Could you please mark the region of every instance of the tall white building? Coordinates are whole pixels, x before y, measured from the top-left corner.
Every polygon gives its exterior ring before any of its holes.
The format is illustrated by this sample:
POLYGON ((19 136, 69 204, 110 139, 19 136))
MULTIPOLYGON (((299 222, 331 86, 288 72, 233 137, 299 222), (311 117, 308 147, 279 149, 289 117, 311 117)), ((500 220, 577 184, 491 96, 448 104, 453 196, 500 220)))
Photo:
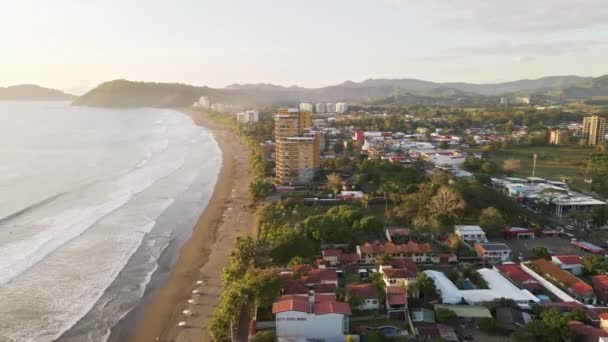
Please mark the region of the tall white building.
POLYGON ((319 114, 325 113, 326 111, 326 107, 324 103, 317 103, 315 107, 315 112, 319 114))
POLYGON ((338 103, 336 103, 335 108, 335 112, 338 113, 342 114, 347 112, 347 104, 342 102, 338 103))
POLYGON ((209 98, 210 97, 205 96, 201 96, 199 99, 199 106, 206 109, 210 108, 211 104, 209 98))
POLYGON ((329 113, 335 113, 336 111, 336 105, 333 103, 326 103, 326 112, 329 113))
POLYGON ((300 103, 299 109, 301 110, 299 111, 303 111, 311 113, 313 112, 313 104, 311 103, 300 103))
POLYGON ((237 115, 237 121, 238 123, 247 124, 254 123, 258 121, 259 119, 259 112, 254 110, 250 110, 248 111, 243 112, 239 112, 235 115, 237 115))

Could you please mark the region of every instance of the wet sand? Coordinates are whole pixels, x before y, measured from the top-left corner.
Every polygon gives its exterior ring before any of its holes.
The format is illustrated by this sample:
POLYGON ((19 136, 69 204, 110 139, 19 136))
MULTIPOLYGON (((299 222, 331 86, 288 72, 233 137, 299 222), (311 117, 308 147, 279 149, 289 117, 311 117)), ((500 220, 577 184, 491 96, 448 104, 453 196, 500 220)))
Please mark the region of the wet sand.
POLYGON ((145 311, 141 320, 135 327, 130 341, 137 342, 162 341, 209 341, 207 329, 221 292, 220 274, 227 262, 231 250, 237 237, 250 235, 253 231, 253 211, 249 209, 248 186, 251 179, 248 162, 248 149, 239 137, 234 134, 225 126, 214 123, 203 114, 188 110, 182 110, 197 124, 210 129, 222 152, 223 160, 217 183, 210 201, 193 229, 192 235, 182 248, 179 258, 164 286, 158 291, 145 311), (188 309, 194 314, 190 317, 185 317, 181 312, 188 309), (186 321, 189 325, 185 328, 177 327, 180 321, 186 321), (192 292, 199 288, 200 296, 192 297, 192 292), (187 304, 189 298, 194 298, 197 304, 187 304), (204 282, 203 287, 196 284, 199 280, 204 282))

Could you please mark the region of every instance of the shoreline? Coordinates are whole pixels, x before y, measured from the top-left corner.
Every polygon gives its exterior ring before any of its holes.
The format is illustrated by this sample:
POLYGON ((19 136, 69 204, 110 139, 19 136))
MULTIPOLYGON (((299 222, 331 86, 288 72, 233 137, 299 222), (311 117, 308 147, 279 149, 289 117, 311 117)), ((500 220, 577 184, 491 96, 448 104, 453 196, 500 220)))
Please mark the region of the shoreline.
POLYGON ((220 274, 226 263, 236 237, 251 235, 253 226, 253 214, 249 208, 248 189, 250 178, 248 159, 248 148, 225 126, 214 123, 202 113, 186 109, 178 110, 188 116, 198 125, 210 130, 222 153, 222 163, 216 184, 209 202, 192 229, 192 236, 182 247, 177 260, 164 284, 152 297, 139 320, 132 328, 129 341, 137 342, 160 341, 209 341, 207 329, 221 292, 220 274), (198 304, 187 304, 199 279, 207 283, 199 289, 202 295, 196 298, 198 304), (181 312, 186 309, 192 310, 193 316, 185 317, 181 312), (176 325, 181 321, 188 321, 188 327, 183 329, 176 325))

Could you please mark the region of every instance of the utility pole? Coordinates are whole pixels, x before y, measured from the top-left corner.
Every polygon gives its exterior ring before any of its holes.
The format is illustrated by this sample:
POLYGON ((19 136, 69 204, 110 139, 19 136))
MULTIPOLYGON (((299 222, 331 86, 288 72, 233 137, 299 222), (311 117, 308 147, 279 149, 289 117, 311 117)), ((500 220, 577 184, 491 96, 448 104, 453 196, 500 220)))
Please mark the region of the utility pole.
POLYGON ((535 177, 536 164, 537 160, 537 155, 535 152, 533 155, 533 164, 532 177, 535 177))

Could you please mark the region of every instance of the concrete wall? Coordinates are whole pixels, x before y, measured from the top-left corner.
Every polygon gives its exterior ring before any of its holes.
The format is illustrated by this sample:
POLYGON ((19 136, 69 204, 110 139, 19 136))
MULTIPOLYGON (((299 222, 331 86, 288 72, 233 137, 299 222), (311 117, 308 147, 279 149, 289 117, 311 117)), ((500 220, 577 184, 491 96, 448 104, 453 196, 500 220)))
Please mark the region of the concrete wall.
POLYGON ((289 311, 285 312, 277 313, 276 318, 276 330, 278 341, 306 341, 306 339, 321 339, 327 342, 339 341, 342 342, 344 339, 343 331, 344 325, 344 316, 337 314, 316 315, 295 311, 289 311))

